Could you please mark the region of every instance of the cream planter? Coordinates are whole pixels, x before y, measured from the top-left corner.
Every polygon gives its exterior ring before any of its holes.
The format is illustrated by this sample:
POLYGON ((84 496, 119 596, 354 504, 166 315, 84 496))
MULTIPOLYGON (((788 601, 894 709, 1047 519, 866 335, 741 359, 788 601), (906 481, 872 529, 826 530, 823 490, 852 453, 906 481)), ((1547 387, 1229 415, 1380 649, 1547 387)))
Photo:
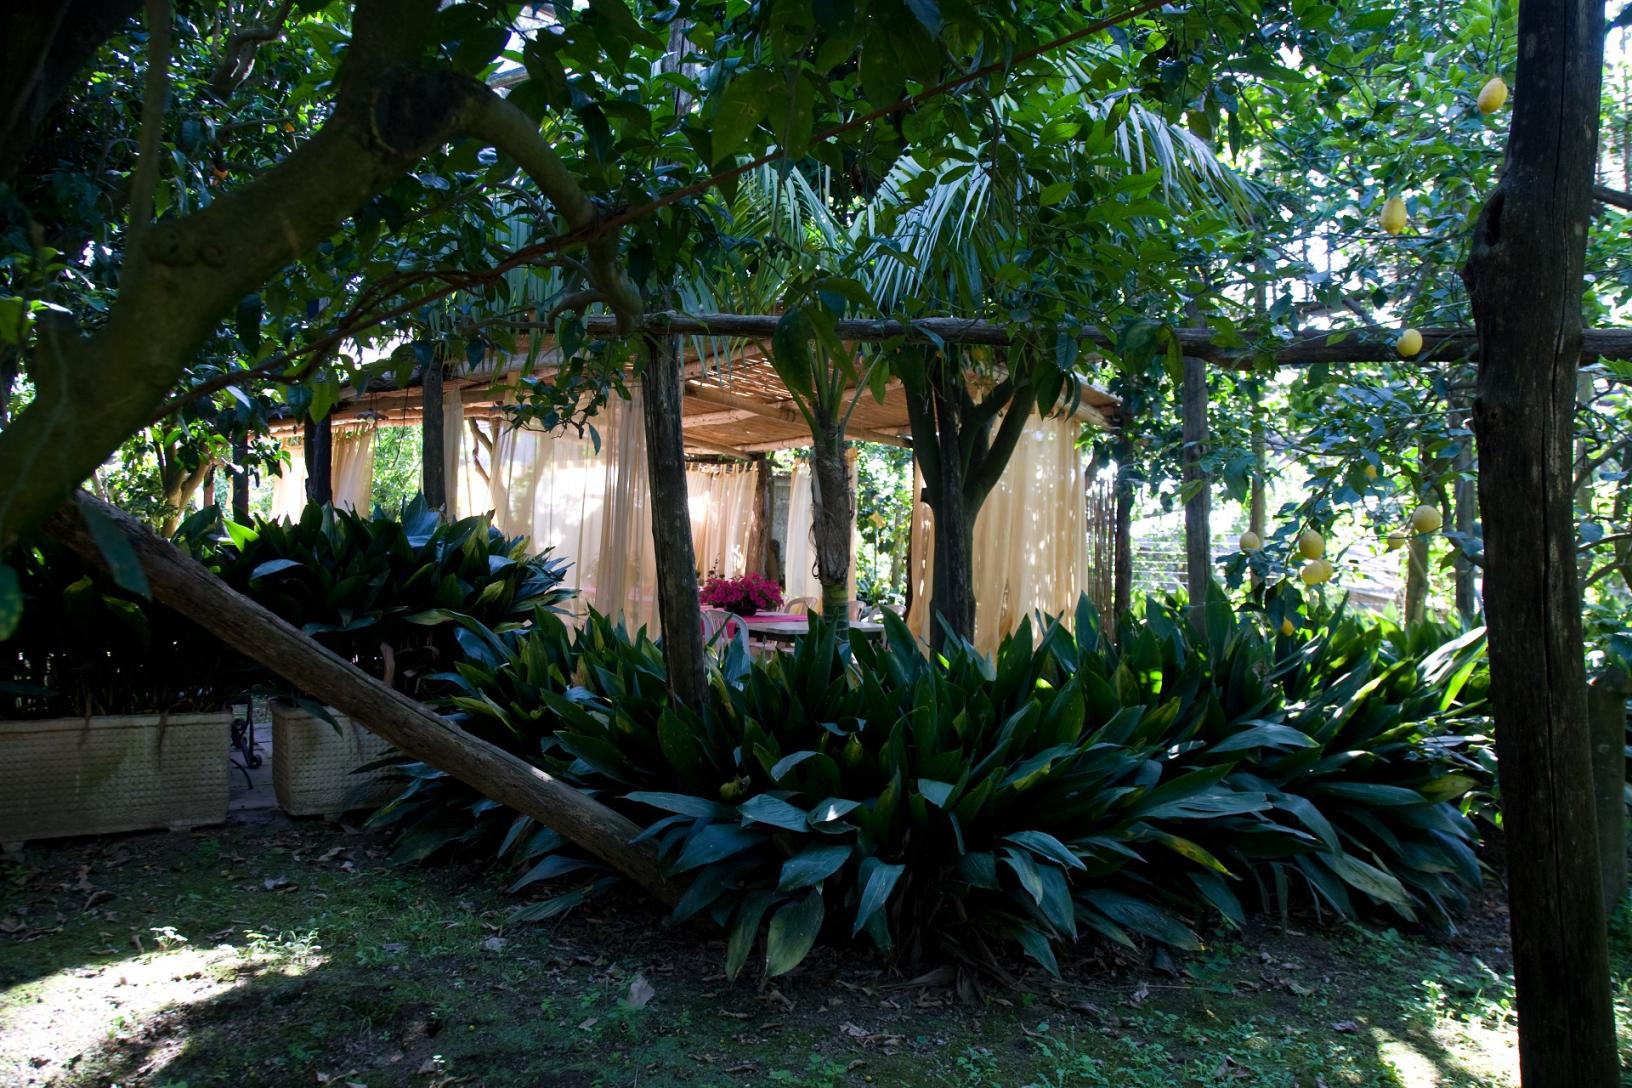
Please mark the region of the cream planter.
POLYGON ((398 791, 382 770, 362 775, 353 773, 357 768, 381 759, 393 751, 387 742, 336 711, 330 711, 339 728, 294 706, 272 703, 272 768, 275 793, 280 807, 292 816, 335 815, 351 809, 376 806, 390 799, 398 791))
POLYGON ((0 842, 10 843, 54 837, 103 834, 155 828, 179 829, 225 822, 228 802, 231 713, 99 717, 29 721, 0 721, 0 842))

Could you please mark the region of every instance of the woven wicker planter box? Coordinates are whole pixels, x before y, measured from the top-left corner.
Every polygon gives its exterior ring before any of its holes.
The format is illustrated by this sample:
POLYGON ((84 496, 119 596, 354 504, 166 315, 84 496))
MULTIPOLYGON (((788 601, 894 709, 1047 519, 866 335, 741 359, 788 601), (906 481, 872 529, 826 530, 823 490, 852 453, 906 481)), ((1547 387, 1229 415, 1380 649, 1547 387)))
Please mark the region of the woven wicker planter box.
POLYGON ((104 717, 0 722, 0 842, 166 828, 177 829, 225 822, 228 804, 230 713, 104 717))
POLYGON ((398 791, 384 772, 353 773, 357 768, 376 761, 394 751, 386 741, 336 711, 330 710, 339 728, 294 706, 274 702, 272 709, 272 768, 275 793, 280 807, 292 816, 335 815, 351 809, 376 806, 390 799, 398 791))

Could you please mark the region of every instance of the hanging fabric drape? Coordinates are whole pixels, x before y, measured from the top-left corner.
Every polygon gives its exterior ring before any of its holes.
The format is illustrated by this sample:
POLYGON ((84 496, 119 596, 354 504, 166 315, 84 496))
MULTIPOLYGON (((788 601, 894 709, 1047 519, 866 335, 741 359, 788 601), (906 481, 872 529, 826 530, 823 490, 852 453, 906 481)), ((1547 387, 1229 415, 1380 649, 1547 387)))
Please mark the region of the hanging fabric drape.
MULTIPOLYGON (((795 463, 789 485, 789 500, 785 554, 785 594, 788 599, 808 597, 820 600, 823 588, 815 571, 816 559, 813 496, 815 478, 808 465, 801 461, 795 463)), ((848 597, 853 601, 856 597, 859 533, 852 526, 851 561, 848 580, 848 597)), ((857 493, 857 462, 851 458, 849 465, 851 498, 857 493)))
MULTIPOLYGON (((591 438, 571 432, 551 433, 532 427, 499 427, 487 467, 486 495, 495 525, 508 535, 525 535, 536 550, 551 549, 554 555, 570 562, 566 583, 579 591, 579 603, 624 619, 631 628, 655 624, 656 577, 651 532, 650 499, 639 391, 632 388, 629 402, 614 397, 594 420, 602 445, 598 453, 591 438)), ((461 474, 469 487, 481 483, 470 459, 475 447, 466 447, 461 474)))
POLYGON ((461 455, 465 429, 462 390, 458 385, 444 388, 442 419, 443 451, 443 474, 448 516, 450 520, 457 520, 470 508, 467 496, 461 496, 461 455))
POLYGON ((305 488, 307 475, 302 443, 289 437, 283 437, 280 441, 281 452, 284 456, 280 475, 271 478, 272 494, 270 518, 274 520, 298 521, 306 504, 305 488))
POLYGON ((747 553, 753 522, 753 506, 756 479, 751 467, 730 465, 695 465, 686 470, 687 493, 696 562, 700 577, 735 578, 747 573, 747 553))
POLYGON ((372 487, 375 429, 371 426, 344 430, 337 428, 333 431, 331 482, 333 506, 355 511, 366 516, 372 511, 372 487))
MULTIPOLYGON (((372 509, 371 499, 374 451, 374 427, 336 428, 333 433, 331 460, 331 496, 333 506, 368 514, 372 509)), ((270 518, 297 521, 301 517, 307 502, 306 489, 307 475, 303 442, 291 435, 281 440, 282 449, 289 459, 282 465, 282 474, 271 479, 272 489, 270 518)))
MULTIPOLYGON (((1081 425, 1069 419, 1032 419, 1000 479, 981 507, 974 529, 973 554, 974 597, 976 604, 974 645, 988 655, 1030 614, 1072 617, 1080 595, 1093 587, 1087 516, 1086 469, 1076 443, 1081 425)), ((919 637, 927 639, 930 633, 934 538, 933 518, 926 504, 917 503, 912 531, 913 599, 906 622, 919 637)), ((922 493, 922 480, 915 472, 915 493, 922 493)))

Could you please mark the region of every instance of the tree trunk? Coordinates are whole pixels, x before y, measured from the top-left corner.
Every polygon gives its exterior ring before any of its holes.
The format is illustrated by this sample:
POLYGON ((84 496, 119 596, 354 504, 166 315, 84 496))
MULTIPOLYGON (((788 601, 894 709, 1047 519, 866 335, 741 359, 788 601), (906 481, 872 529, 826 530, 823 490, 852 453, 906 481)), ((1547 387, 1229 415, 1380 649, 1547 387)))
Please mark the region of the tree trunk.
POLYGON ((423 442, 422 457, 421 490, 426 504, 445 518, 448 512, 444 430, 443 391, 444 345, 439 343, 432 350, 431 357, 424 367, 422 383, 422 415, 421 419, 423 442))
POLYGON ((822 588, 822 612, 824 619, 837 625, 841 644, 847 644, 849 621, 849 582, 854 524, 854 506, 843 435, 836 421, 820 419, 812 435, 812 470, 811 477, 814 545, 816 554, 816 573, 822 588))
POLYGON ((1114 565, 1113 574, 1113 614, 1109 627, 1120 638, 1122 621, 1131 608, 1131 598, 1133 578, 1133 563, 1131 525, 1135 491, 1130 469, 1126 463, 1119 461, 1115 481, 1114 565))
POLYGON ((1404 619, 1409 623, 1419 622, 1426 618, 1426 601, 1428 590, 1429 537, 1421 534, 1412 534, 1406 547, 1406 578, 1404 612, 1404 619))
POLYGON ((238 435, 233 442, 233 469, 231 475, 231 494, 232 517, 235 522, 242 525, 247 525, 250 517, 250 478, 248 464, 249 460, 247 435, 238 435))
MULTIPOLYGON (((651 843, 634 845, 631 841, 641 830, 635 823, 515 756, 478 739, 332 653, 277 616, 239 594, 128 515, 81 492, 75 500, 80 508, 94 507, 100 517, 117 525, 139 559, 155 598, 195 622, 312 697, 333 706, 410 755, 459 778, 494 799, 536 819, 615 868, 665 902, 674 903, 678 890, 663 877, 651 843)), ((102 552, 85 525, 84 513, 70 505, 48 519, 49 532, 91 562, 105 565, 102 552)))
POLYGON ((1194 357, 1184 357, 1181 403, 1183 482, 1185 500, 1186 575, 1190 602, 1189 614, 1193 625, 1198 631, 1204 628, 1204 609, 1212 577, 1212 562, 1210 532, 1210 483, 1202 462, 1206 452, 1208 400, 1205 361, 1194 357))
POLYGON ((306 483, 306 494, 308 502, 320 505, 332 504, 332 416, 326 416, 321 421, 305 420, 303 454, 307 472, 306 483))
POLYGON ((755 492, 753 502, 751 525, 747 547, 746 570, 768 573, 768 544, 771 538, 771 526, 773 515, 772 469, 768 456, 764 453, 757 453, 753 458, 755 477, 755 492))
MULTIPOLYGON (((965 464, 960 446, 961 416, 958 390, 949 383, 962 380, 956 364, 944 359, 931 363, 928 395, 931 433, 926 437, 935 449, 936 472, 926 475, 926 498, 932 514, 933 540, 933 575, 931 585, 930 646, 937 651, 944 645, 948 626, 959 638, 974 638, 975 604, 973 593, 973 519, 964 506, 965 464)), ((914 430, 915 447, 924 439, 914 430)))
POLYGON ((1626 893, 1627 879, 1625 787, 1626 781, 1627 700, 1632 694, 1632 677, 1619 668, 1606 668, 1588 685, 1587 710, 1593 748, 1593 769, 1598 853, 1605 911, 1612 914, 1626 893))
POLYGON ((706 698, 706 660, 686 481, 682 424, 681 358, 678 337, 668 336, 646 338, 647 357, 644 378, 643 411, 652 502, 652 528, 656 562, 658 606, 669 689, 675 700, 694 708, 701 708, 706 698))
MULTIPOLYGON (((1454 502, 1454 528, 1464 542, 1473 534, 1477 520, 1477 487, 1473 472, 1473 450, 1471 441, 1464 440, 1454 461, 1455 481, 1452 490, 1454 502)), ((1459 543, 1455 551, 1454 567, 1455 575, 1455 606, 1460 617, 1467 623, 1474 623, 1478 619, 1479 606, 1476 587, 1477 571, 1459 543)), ((1465 415, 1459 415, 1458 425, 1462 425, 1465 415)))
POLYGON ((1251 454, 1253 461, 1253 476, 1250 486, 1249 509, 1249 529, 1262 540, 1266 537, 1267 509, 1267 439, 1263 414, 1261 386, 1255 383, 1253 388, 1250 431, 1251 454))
POLYGON ((1491 691, 1506 839, 1522 1080, 1530 1088, 1606 1088, 1618 1082, 1616 1029, 1611 994, 1601 876, 1598 869, 1573 512, 1571 443, 1581 334, 1582 274, 1595 168, 1604 32, 1602 0, 1521 0, 1518 15, 1518 68, 1508 152, 1502 177, 1478 219, 1464 273, 1480 338, 1474 414, 1486 558, 1485 607, 1489 636, 1491 691))

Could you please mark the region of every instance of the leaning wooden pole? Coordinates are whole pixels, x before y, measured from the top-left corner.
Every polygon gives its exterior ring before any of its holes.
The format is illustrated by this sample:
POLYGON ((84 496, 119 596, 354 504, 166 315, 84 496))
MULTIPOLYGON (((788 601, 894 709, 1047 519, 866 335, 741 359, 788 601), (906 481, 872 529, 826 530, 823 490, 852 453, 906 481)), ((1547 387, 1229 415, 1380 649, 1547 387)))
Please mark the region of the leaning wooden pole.
POLYGON ((1529 1088, 1607 1088, 1620 1082, 1596 835, 1572 496, 1572 456, 1585 244, 1592 211, 1604 46, 1603 0, 1520 0, 1516 94, 1504 171, 1477 221, 1464 273, 1478 332, 1478 373, 1474 415, 1486 557, 1485 609, 1489 638, 1491 691, 1506 843, 1522 1082, 1529 1088))
POLYGON ((475 737, 334 654, 274 614, 240 594, 128 514, 82 492, 47 522, 47 531, 93 563, 106 562, 85 523, 87 512, 115 525, 138 557, 155 599, 192 620, 247 657, 268 668, 305 693, 336 708, 408 754, 460 779, 495 800, 530 816, 608 864, 663 901, 675 903, 679 890, 664 877, 650 843, 633 844, 642 829, 630 820, 525 761, 475 737))

